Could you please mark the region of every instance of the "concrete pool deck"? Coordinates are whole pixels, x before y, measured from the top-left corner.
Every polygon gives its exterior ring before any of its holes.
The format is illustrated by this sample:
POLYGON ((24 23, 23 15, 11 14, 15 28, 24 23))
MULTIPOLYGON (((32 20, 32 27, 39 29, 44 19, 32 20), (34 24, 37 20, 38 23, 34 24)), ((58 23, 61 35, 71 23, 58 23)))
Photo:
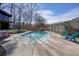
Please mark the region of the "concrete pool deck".
POLYGON ((41 45, 40 43, 32 44, 27 43, 29 44, 24 44, 22 40, 21 41, 22 37, 21 39, 20 34, 16 34, 16 35, 9 37, 11 38, 6 39, 7 42, 7 40, 10 41, 4 44, 3 45, 7 52, 8 56, 79 56, 79 45, 69 41, 65 40, 64 40, 62 36, 56 33, 51 32, 47 32, 49 33, 49 35, 47 39, 49 39, 45 41, 41 40, 37 40, 41 42, 41 45))

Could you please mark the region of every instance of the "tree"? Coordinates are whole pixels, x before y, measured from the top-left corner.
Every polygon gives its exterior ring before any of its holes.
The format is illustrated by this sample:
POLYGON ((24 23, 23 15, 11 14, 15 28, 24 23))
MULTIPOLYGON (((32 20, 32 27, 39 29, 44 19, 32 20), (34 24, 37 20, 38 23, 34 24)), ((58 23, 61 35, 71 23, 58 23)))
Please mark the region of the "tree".
POLYGON ((18 29, 20 29, 20 25, 24 24, 23 25, 25 24, 26 26, 26 24, 30 26, 27 27, 31 27, 32 21, 33 21, 35 17, 34 18, 35 14, 35 13, 38 9, 38 4, 34 3, 25 3, 27 4, 21 3, 11 3, 7 4, 2 5, 2 7, 0 8, 6 9, 4 8, 10 9, 10 13, 12 14, 12 18, 10 19, 12 22, 13 26, 10 27, 17 28, 15 27, 17 23, 18 25, 18 29))
POLYGON ((45 19, 41 16, 37 14, 36 16, 35 23, 35 28, 36 26, 38 31, 41 27, 46 27, 46 23, 45 19))
POLYGON ((32 22, 35 18, 35 12, 39 10, 38 4, 31 3, 27 5, 29 6, 27 7, 28 11, 27 13, 29 14, 27 14, 28 18, 28 24, 30 28, 32 23, 32 22))

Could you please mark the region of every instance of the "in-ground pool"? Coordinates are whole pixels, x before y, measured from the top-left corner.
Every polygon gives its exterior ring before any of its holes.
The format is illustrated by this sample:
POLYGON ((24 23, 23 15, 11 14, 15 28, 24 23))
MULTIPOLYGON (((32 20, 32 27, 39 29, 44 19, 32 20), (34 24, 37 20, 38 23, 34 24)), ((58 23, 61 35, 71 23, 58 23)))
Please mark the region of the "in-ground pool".
POLYGON ((21 37, 23 41, 27 44, 28 42, 28 44, 31 43, 37 43, 42 40, 46 40, 46 37, 48 33, 44 31, 32 31, 30 32, 26 32, 26 33, 21 36, 23 37, 21 37))

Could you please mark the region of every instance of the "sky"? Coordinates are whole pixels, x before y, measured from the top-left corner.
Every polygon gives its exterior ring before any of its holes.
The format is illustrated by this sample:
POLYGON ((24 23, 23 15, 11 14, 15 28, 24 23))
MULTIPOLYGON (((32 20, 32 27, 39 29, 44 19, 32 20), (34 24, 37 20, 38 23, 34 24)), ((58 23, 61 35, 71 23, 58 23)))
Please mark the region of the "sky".
POLYGON ((38 13, 45 18, 48 24, 56 23, 66 21, 71 20, 77 17, 79 17, 79 3, 41 3, 40 2, 39 7, 40 11, 39 9, 38 13))
MULTIPOLYGON (((79 3, 38 3, 39 9, 40 10, 36 11, 38 13, 43 17, 45 18, 47 24, 51 24, 65 21, 71 20, 77 17, 79 17, 79 3)), ((8 12, 8 7, 7 10, 8 12)))

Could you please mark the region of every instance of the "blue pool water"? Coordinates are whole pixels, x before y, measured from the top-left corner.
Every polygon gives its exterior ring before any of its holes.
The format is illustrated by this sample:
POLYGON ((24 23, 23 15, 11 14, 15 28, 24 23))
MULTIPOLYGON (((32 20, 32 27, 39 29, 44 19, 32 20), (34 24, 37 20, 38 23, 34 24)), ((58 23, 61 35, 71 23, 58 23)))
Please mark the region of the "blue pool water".
POLYGON ((44 39, 48 33, 44 31, 30 31, 32 32, 28 32, 22 35, 23 38, 21 39, 26 43, 36 43, 37 41, 44 40, 44 39))
POLYGON ((27 37, 31 39, 31 38, 34 39, 32 38, 36 39, 39 39, 44 37, 46 35, 44 34, 48 34, 46 32, 42 31, 34 31, 26 33, 23 35, 21 36, 27 37))

